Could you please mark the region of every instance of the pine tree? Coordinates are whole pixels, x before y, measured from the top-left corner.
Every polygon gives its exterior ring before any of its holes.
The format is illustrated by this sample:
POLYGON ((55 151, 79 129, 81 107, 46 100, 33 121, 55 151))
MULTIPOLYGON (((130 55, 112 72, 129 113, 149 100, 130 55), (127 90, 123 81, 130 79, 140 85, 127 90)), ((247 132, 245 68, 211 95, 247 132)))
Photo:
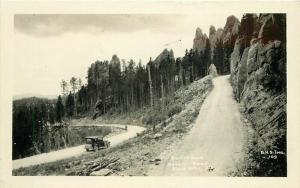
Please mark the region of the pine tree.
POLYGON ((212 58, 212 63, 216 66, 217 72, 217 73, 221 75, 225 73, 226 73, 226 68, 224 64, 224 58, 223 43, 221 39, 217 39, 216 44, 216 45, 212 58))
POLYGON ((74 106, 74 115, 77 115, 77 106, 76 101, 77 103, 76 96, 76 92, 78 88, 77 78, 73 77, 70 79, 70 83, 73 94, 72 92, 73 96, 74 106))
POLYGON ((74 98, 71 92, 70 92, 67 98, 65 106, 66 108, 66 113, 67 117, 72 117, 74 115, 74 111, 75 105, 74 98))
POLYGON ((151 76, 151 68, 150 66, 152 62, 152 61, 151 57, 150 60, 147 66, 148 78, 149 86, 149 90, 150 94, 149 92, 150 98, 150 106, 153 106, 154 104, 153 88, 151 76))
POLYGON ((61 81, 62 94, 65 98, 68 94, 68 83, 64 80, 61 81))
POLYGON ((122 84, 121 73, 121 63, 117 55, 113 55, 111 60, 109 64, 109 85, 111 89, 112 93, 111 92, 112 98, 112 104, 116 109, 120 102, 120 100, 119 102, 120 94, 120 88, 122 84))
POLYGON ((56 120, 57 122, 61 122, 63 117, 64 117, 65 112, 64 111, 64 105, 63 105, 61 96, 59 94, 55 109, 56 111, 56 120))
POLYGON ((204 73, 205 71, 205 75, 208 75, 208 70, 209 66, 211 63, 211 52, 209 39, 207 39, 206 42, 205 51, 204 49, 203 60, 205 69, 204 73))

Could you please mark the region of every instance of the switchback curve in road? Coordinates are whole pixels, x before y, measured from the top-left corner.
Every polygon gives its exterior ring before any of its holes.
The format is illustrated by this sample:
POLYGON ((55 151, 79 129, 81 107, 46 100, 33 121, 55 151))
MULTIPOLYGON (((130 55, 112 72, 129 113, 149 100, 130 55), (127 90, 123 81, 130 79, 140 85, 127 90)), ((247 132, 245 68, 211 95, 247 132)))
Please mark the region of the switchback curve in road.
MULTIPOLYGON (((81 155, 87 152, 84 148, 84 145, 80 145, 78 146, 72 147, 60 150, 47 153, 44 153, 20 159, 14 160, 13 161, 13 169, 17 169, 21 167, 26 167, 39 164, 52 162, 72 157, 81 155)), ((127 125, 127 131, 123 133, 107 138, 107 140, 111 142, 111 147, 113 147, 129 139, 134 137, 139 133, 143 132, 146 129, 143 127, 131 125, 127 125)), ((104 124, 98 125, 91 125, 93 126, 110 126, 122 128, 125 128, 125 125, 113 124, 104 124)))

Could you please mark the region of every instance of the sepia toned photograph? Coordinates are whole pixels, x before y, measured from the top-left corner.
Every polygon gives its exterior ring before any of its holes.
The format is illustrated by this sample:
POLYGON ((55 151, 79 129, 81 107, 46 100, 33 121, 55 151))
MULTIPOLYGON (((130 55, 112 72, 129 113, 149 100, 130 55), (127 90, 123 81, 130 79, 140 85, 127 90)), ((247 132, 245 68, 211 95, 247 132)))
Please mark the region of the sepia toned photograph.
POLYGON ((287 18, 285 13, 245 13, 238 14, 213 14, 208 20, 206 16, 187 14, 14 14, 14 71, 12 111, 12 176, 210 176, 233 177, 287 177, 287 68, 286 27, 287 18))

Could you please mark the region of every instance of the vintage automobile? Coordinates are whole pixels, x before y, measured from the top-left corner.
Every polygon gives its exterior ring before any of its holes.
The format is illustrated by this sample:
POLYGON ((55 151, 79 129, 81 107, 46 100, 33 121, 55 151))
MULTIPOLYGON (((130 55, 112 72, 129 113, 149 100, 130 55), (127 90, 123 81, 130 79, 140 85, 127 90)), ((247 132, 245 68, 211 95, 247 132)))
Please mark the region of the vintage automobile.
POLYGON ((108 148, 110 146, 110 142, 103 139, 103 137, 99 136, 87 136, 89 137, 85 137, 86 142, 85 147, 86 151, 96 151, 96 150, 108 148))

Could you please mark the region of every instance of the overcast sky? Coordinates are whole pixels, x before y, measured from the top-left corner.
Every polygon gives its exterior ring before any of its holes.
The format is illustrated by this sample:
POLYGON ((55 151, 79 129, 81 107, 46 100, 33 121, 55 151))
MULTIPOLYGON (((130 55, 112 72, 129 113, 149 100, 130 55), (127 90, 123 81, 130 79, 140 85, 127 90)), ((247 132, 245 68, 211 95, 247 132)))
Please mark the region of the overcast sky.
MULTIPOLYGON (((213 24, 216 28, 225 26, 226 19, 229 15, 215 13, 210 15, 168 15, 164 14, 108 15, 15 15, 14 25, 15 29, 15 54, 14 69, 15 73, 14 82, 14 95, 28 94, 49 95, 57 95, 61 93, 60 82, 62 79, 69 80, 71 76, 80 77, 86 83, 87 70, 90 64, 98 60, 110 60, 113 54, 117 54, 120 59, 128 60, 132 59, 137 62, 141 59, 143 64, 147 63, 150 57, 154 58, 165 48, 172 48, 176 57, 183 56, 185 49, 192 48, 196 27, 200 27, 208 35, 209 26, 213 24), (164 45, 170 43, 167 47, 164 45)), ((234 14, 240 19, 242 14, 234 14)))

